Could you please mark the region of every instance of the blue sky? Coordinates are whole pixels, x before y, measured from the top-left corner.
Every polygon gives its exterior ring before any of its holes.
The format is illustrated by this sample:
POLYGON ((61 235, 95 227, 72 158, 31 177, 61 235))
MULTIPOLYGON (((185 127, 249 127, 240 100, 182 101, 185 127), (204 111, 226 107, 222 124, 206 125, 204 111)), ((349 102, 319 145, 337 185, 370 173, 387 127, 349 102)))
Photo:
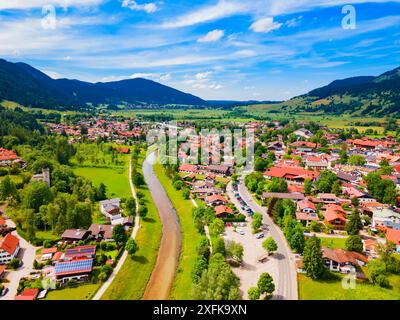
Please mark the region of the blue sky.
POLYGON ((322 0, 213 0, 198 1, 164 0, 0 0, 0 57, 13 61, 24 61, 56 78, 65 77, 95 82, 140 77, 148 78, 207 99, 234 100, 276 100, 287 99, 306 92, 340 78, 362 75, 376 75, 400 66, 400 1, 322 0), (356 11, 356 29, 342 29, 342 7, 347 4, 353 5, 356 11), (54 5, 55 25, 47 23, 52 21, 43 6, 50 4, 54 5))

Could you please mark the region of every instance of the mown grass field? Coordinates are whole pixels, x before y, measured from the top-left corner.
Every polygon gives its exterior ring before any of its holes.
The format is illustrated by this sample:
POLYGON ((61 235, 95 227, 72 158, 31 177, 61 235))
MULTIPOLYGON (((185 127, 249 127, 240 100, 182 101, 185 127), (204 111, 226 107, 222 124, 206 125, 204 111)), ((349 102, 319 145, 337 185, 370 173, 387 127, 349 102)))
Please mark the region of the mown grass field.
POLYGON ((171 300, 186 300, 191 299, 191 291, 192 285, 191 274, 195 260, 197 255, 196 248, 200 240, 201 236, 195 226, 192 216, 192 210, 194 206, 191 200, 185 200, 182 196, 182 192, 174 189, 172 185, 171 180, 165 173, 161 164, 154 164, 154 170, 159 180, 176 210, 180 222, 182 233, 182 242, 181 253, 179 261, 178 268, 171 292, 171 300))
POLYGON ((107 190, 107 197, 111 198, 118 197, 120 198, 125 197, 130 197, 131 195, 128 177, 129 171, 129 163, 127 160, 125 167, 117 168, 112 168, 78 167, 74 168, 74 173, 78 175, 86 178, 92 181, 93 185, 97 187, 102 183, 106 184, 107 190))
POLYGON ((100 286, 100 284, 86 284, 84 285, 79 286, 76 288, 69 288, 58 290, 49 291, 46 296, 45 300, 90 300, 100 286))
POLYGON ((339 279, 331 281, 315 281, 303 275, 298 275, 298 281, 299 299, 302 300, 400 300, 400 276, 390 276, 389 279, 392 289, 387 289, 378 287, 366 282, 361 282, 357 281, 355 289, 344 289, 342 286, 342 281, 343 275, 338 274, 339 279))
MULTIPOLYGON (((144 292, 150 277, 157 258, 162 234, 162 228, 157 209, 152 199, 150 192, 146 186, 137 190, 142 192, 148 208, 148 213, 146 218, 140 222, 140 227, 136 236, 136 241, 139 245, 139 249, 134 258, 128 257, 116 277, 102 297, 101 300, 138 300, 142 298, 144 292)), ((141 165, 144 159, 144 154, 141 154, 139 159, 140 167, 137 172, 142 172, 141 165)))
POLYGON ((334 238, 324 237, 320 237, 321 242, 321 246, 326 247, 333 249, 345 249, 345 246, 346 238, 334 238))

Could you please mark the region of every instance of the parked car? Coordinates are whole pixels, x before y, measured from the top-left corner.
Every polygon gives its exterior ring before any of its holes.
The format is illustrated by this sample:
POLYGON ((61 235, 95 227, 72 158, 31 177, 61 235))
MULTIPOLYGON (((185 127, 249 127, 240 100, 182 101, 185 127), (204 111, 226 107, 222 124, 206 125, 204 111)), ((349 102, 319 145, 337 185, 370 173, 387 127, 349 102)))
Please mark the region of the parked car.
POLYGON ((245 233, 243 229, 239 228, 237 228, 236 231, 238 233, 241 235, 245 235, 245 233))
POLYGON ((5 296, 7 293, 9 289, 5 287, 0 293, 0 296, 5 296))
POLYGON ((260 232, 262 233, 259 233, 255 235, 256 239, 260 239, 264 238, 265 234, 264 236, 264 233, 260 232))

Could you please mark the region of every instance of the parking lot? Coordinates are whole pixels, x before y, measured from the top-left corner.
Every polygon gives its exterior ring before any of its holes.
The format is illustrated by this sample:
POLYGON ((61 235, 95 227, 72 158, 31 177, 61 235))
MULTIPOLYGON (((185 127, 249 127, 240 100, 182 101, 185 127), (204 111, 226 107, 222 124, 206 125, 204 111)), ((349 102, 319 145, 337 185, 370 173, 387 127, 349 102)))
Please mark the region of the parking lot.
POLYGON ((247 223, 243 226, 236 227, 244 232, 241 234, 235 231, 235 227, 227 227, 225 231, 224 240, 227 241, 234 241, 243 245, 244 250, 243 263, 239 268, 232 268, 236 275, 240 278, 241 282, 240 290, 242 291, 244 299, 247 299, 247 292, 250 287, 256 286, 260 275, 264 272, 269 272, 274 279, 276 279, 278 266, 277 261, 277 257, 273 256, 269 256, 267 260, 263 262, 259 262, 258 259, 266 253, 262 247, 262 243, 269 235, 268 231, 263 231, 264 235, 264 238, 256 239, 256 235, 252 234, 251 223, 247 223))

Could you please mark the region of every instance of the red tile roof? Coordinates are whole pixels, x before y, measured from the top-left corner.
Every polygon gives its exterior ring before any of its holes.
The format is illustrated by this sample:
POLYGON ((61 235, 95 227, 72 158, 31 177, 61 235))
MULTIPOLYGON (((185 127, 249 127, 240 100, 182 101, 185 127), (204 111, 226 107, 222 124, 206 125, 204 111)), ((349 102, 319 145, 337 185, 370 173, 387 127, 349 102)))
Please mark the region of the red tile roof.
POLYGON ((207 197, 207 203, 212 203, 216 201, 220 201, 226 203, 228 202, 225 198, 219 195, 214 195, 207 197))
POLYGON ((39 293, 39 289, 33 288, 35 289, 26 289, 19 295, 15 297, 15 300, 35 300, 39 293))
POLYGON ((52 254, 56 253, 58 249, 55 247, 51 248, 43 248, 41 252, 42 255, 47 254, 52 254))
POLYGON ((311 209, 315 211, 316 211, 316 207, 315 207, 314 203, 313 203, 307 199, 303 200, 299 202, 298 201, 298 206, 300 210, 311 209))
POLYGON ((308 170, 303 169, 305 168, 299 167, 272 167, 267 171, 263 174, 270 177, 283 178, 291 178, 302 177, 306 179, 309 178, 309 179, 313 179, 317 178, 320 174, 319 172, 308 170))
POLYGON ((300 212, 296 212, 296 218, 297 220, 306 221, 319 221, 319 217, 318 216, 316 213, 308 214, 310 213, 300 212))
POLYGON ((220 205, 216 207, 215 208, 215 212, 217 216, 225 213, 232 214, 233 212, 233 210, 229 207, 224 205, 220 205))
POLYGON ((17 248, 19 244, 19 239, 10 233, 6 235, 0 244, 0 248, 12 255, 15 251, 17 248))
POLYGON ((18 158, 17 154, 13 151, 2 148, 0 148, 0 161, 5 161, 14 160, 18 159, 18 158))
POLYGON ((0 218, 0 226, 4 226, 6 223, 5 219, 1 217, 0 218))
POLYGON ((61 252, 56 252, 53 257, 52 260, 53 261, 57 261, 61 259, 63 255, 63 253, 61 252))
POLYGON ((341 214, 336 213, 336 211, 329 210, 324 213, 324 217, 327 222, 330 222, 335 220, 338 219, 343 222, 344 222, 345 224, 346 220, 341 214))
POLYGON ((364 255, 360 253, 356 252, 348 251, 341 249, 331 249, 324 247, 322 249, 324 257, 335 261, 339 263, 351 263, 355 265, 358 264, 357 261, 363 261, 361 262, 366 263, 368 262, 368 258, 364 255))
POLYGON ((397 245, 399 245, 400 243, 400 230, 396 230, 391 228, 388 228, 386 232, 386 239, 389 241, 393 242, 397 245))

